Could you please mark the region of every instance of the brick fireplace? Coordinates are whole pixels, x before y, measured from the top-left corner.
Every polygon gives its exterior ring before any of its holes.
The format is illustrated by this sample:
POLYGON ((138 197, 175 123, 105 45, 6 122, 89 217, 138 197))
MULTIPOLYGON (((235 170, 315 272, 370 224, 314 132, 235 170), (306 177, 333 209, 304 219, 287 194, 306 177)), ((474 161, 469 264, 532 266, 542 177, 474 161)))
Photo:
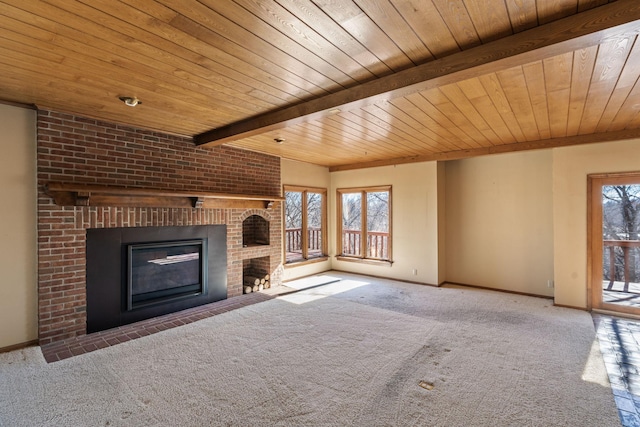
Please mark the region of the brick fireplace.
POLYGON ((281 203, 277 202, 267 208, 243 208, 100 206, 59 206, 43 188, 47 183, 55 183, 163 190, 177 192, 193 191, 197 192, 276 196, 281 194, 279 158, 229 147, 197 148, 189 138, 142 130, 51 111, 39 111, 37 143, 38 197, 38 252, 39 340, 42 345, 68 338, 86 334, 86 229, 133 227, 166 227, 225 224, 227 229, 227 297, 242 295, 243 272, 248 260, 257 259, 268 267, 272 285, 281 283, 282 267, 282 238, 281 203), (256 215, 268 222, 268 245, 243 245, 243 221, 256 215))

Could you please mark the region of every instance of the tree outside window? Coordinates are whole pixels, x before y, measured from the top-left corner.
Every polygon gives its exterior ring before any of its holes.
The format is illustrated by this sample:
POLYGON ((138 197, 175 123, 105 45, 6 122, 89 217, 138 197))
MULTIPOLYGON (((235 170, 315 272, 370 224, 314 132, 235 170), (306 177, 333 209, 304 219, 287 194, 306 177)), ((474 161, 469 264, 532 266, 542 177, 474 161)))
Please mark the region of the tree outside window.
POLYGON ((640 235, 640 184, 622 185, 603 186, 602 193, 603 215, 603 242, 605 246, 603 253, 603 277, 608 278, 611 282, 618 281, 623 281, 636 283, 640 282, 640 252, 636 246, 625 242, 638 242, 640 235))
POLYGON ((391 186, 376 187, 349 189, 338 189, 337 197, 339 218, 338 223, 339 228, 338 239, 341 245, 340 256, 364 259, 391 261, 391 186))
POLYGON ((327 253, 326 232, 326 189, 285 186, 285 240, 286 262, 293 263, 316 258, 325 257, 327 253))

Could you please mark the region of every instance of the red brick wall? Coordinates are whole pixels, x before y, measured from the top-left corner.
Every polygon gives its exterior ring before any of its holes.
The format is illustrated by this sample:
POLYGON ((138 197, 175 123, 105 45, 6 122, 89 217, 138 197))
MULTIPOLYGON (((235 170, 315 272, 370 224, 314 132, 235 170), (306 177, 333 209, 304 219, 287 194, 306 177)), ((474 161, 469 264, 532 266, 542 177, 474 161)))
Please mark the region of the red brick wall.
POLYGON ((39 194, 38 199, 38 234, 39 340, 44 344, 86 333, 85 246, 86 228, 146 226, 165 226, 227 224, 228 266, 228 297, 242 294, 242 273, 243 259, 258 256, 270 256, 273 275, 277 278, 281 275, 281 208, 279 203, 272 210, 214 209, 59 207, 41 189, 48 182, 79 183, 174 190, 187 190, 242 194, 280 195, 280 158, 228 147, 196 148, 190 138, 163 134, 50 111, 38 111, 37 158, 39 194), (242 219, 256 213, 270 220, 271 245, 255 249, 242 247, 242 219))

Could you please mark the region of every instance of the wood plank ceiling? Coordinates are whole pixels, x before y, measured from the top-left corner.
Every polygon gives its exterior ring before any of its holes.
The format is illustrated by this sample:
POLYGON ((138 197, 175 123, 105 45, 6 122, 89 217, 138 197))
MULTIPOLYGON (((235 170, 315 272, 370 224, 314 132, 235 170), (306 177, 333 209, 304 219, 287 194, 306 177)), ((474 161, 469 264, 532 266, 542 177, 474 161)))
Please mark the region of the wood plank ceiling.
POLYGON ((335 170, 436 159, 451 159, 500 152, 640 137, 640 2, 633 0, 282 0, 77 0, 0 0, 0 99, 155 130, 194 137, 194 143, 210 146, 225 144, 325 166, 335 170), (138 97, 143 102, 132 109, 120 101, 119 96, 138 97))

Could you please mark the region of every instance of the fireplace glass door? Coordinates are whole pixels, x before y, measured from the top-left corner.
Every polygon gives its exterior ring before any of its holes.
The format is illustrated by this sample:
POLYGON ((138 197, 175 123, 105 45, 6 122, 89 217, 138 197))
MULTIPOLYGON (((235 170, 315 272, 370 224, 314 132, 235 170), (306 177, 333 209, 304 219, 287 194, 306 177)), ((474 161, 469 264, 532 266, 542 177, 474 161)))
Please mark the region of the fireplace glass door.
POLYGON ((201 240, 187 241, 135 244, 128 245, 128 304, 127 309, 131 310, 157 303, 194 296, 204 293, 206 289, 206 247, 201 240))

